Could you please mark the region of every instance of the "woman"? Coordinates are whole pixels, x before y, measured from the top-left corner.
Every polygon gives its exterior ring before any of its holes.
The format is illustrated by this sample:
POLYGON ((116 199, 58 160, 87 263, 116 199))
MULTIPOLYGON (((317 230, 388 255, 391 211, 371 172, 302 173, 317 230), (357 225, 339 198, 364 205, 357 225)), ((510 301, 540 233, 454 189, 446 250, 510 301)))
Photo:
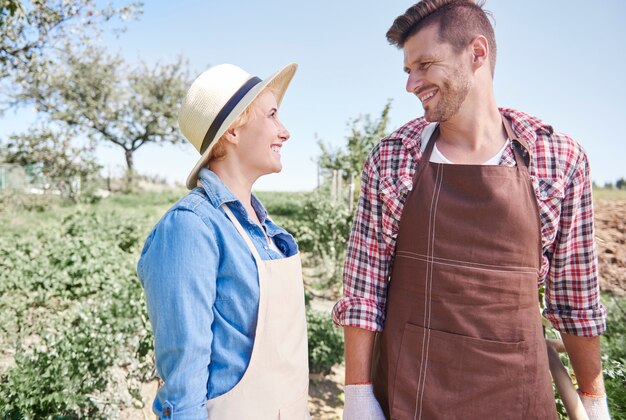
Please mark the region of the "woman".
POLYGON ((270 220, 262 204, 251 192, 253 184, 260 176, 281 171, 280 151, 289 134, 278 118, 278 107, 298 65, 292 63, 265 80, 252 76, 236 66, 225 64, 208 69, 194 81, 181 106, 179 125, 183 134, 202 155, 187 179, 187 187, 192 190, 166 213, 147 238, 138 266, 138 273, 145 291, 148 310, 154 333, 157 371, 163 380, 152 407, 160 418, 209 419, 309 419, 307 407, 308 383, 307 344, 303 287, 298 249, 293 237, 270 220))

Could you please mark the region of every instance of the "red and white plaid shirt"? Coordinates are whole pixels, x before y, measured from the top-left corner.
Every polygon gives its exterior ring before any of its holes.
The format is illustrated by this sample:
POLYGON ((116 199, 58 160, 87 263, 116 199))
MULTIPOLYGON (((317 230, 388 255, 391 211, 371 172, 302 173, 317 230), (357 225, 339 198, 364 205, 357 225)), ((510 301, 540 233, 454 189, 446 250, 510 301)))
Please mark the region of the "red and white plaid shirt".
MULTIPOLYGON (((552 127, 533 117, 516 110, 501 108, 501 113, 510 120, 514 133, 527 141, 531 157, 529 171, 539 207, 542 228, 543 261, 538 285, 545 284, 545 317, 560 331, 580 336, 597 336, 605 330, 605 309, 600 303, 596 248, 594 236, 592 193, 587 156, 581 146, 566 135, 553 132, 552 127)), ((382 331, 384 324, 388 280, 393 259, 401 214, 408 191, 412 189, 416 163, 422 156, 421 133, 428 124, 423 118, 413 120, 380 141, 370 154, 364 165, 359 202, 352 228, 344 265, 344 296, 333 308, 333 319, 336 325, 360 327, 372 331, 382 331)), ((500 165, 515 166, 513 151, 509 146, 500 159, 500 165)))

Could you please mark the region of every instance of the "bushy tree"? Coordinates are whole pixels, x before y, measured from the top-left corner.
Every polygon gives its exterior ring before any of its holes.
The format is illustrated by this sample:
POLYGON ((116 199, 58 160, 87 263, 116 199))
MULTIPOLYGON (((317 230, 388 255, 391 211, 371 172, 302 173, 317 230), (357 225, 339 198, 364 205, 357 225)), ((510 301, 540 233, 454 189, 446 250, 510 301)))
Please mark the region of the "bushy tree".
POLYGON ((16 99, 25 87, 34 83, 46 73, 65 46, 70 44, 75 48, 82 48, 98 37, 103 24, 117 18, 124 20, 137 16, 140 12, 142 4, 136 1, 119 7, 109 5, 103 6, 94 0, 32 0, 28 1, 2 0, 0 4, 0 85, 5 108, 19 103, 16 99))
MULTIPOLYGON (((368 114, 359 117, 349 122, 350 133, 346 138, 346 144, 338 148, 334 148, 322 140, 318 140, 318 144, 320 148, 320 154, 318 160, 318 164, 324 175, 334 170, 340 170, 344 180, 349 180, 352 176, 358 183, 365 159, 377 142, 388 134, 389 113, 391 108, 391 102, 387 102, 382 111, 379 117, 374 119, 368 114)), ((359 191, 358 184, 355 192, 359 191)))
POLYGON ((59 191, 62 195, 75 201, 80 197, 81 191, 97 174, 100 168, 96 162, 92 148, 88 146, 76 146, 72 144, 72 134, 66 130, 54 130, 48 127, 37 127, 31 129, 26 133, 11 136, 3 149, 2 158, 5 162, 18 164, 26 168, 31 176, 33 181, 43 186, 45 189, 59 191))
POLYGON ((123 150, 129 175, 133 174, 134 166, 133 155, 141 147, 150 143, 178 143, 183 141, 176 127, 178 107, 189 84, 188 66, 182 59, 166 64, 157 64, 151 67, 143 63, 132 69, 119 57, 109 55, 100 48, 92 47, 86 52, 77 53, 66 51, 56 67, 46 77, 23 92, 22 99, 33 101, 39 111, 54 121, 62 123, 85 134, 93 141, 115 145, 123 150))

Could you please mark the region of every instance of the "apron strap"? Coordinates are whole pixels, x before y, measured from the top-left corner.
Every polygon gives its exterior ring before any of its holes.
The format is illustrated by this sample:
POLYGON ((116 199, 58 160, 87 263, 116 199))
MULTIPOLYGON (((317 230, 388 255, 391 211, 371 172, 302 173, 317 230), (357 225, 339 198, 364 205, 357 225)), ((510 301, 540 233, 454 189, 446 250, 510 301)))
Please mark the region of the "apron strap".
POLYGON ((525 139, 522 138, 515 135, 508 119, 502 116, 502 121, 507 135, 510 140, 512 149, 514 153, 514 157, 517 165, 519 167, 521 163, 524 167, 528 168, 530 159, 530 150, 527 143, 525 139), (528 157, 528 161, 523 155, 521 151, 522 147, 526 152, 528 157), (515 144, 515 143, 519 143, 519 147, 515 144))
MULTIPOLYGON (((520 137, 516 136, 512 129, 509 121, 502 115, 502 122, 508 137, 511 143, 511 146, 513 150, 516 163, 518 167, 522 166, 527 168, 529 164, 523 155, 519 147, 514 143, 518 143, 528 154, 530 157, 530 151, 526 140, 520 137)), ((424 151, 420 159, 420 162, 424 161, 428 163, 430 159, 435 143, 439 136, 439 123, 431 135, 424 151)))
POLYGON ((431 155, 434 148, 435 141, 438 139, 439 135, 439 123, 437 123, 437 124, 431 135, 420 159, 420 161, 422 161, 429 162, 430 160, 431 155))
POLYGON ((238 220, 226 204, 222 204, 221 207, 225 212, 227 216, 231 221, 246 243, 250 251, 253 255, 257 263, 257 266, 260 266, 262 260, 259 254, 250 237, 244 229, 238 220))

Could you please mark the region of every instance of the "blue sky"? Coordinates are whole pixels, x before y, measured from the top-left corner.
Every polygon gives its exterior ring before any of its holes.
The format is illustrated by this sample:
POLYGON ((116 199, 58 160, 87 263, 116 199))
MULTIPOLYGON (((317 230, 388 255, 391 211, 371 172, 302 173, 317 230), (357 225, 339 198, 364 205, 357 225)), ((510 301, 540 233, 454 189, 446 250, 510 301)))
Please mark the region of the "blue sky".
MULTIPOLYGON (((281 0, 205 1, 172 1, 145 1, 144 12, 138 21, 128 22, 127 31, 117 38, 107 34, 102 41, 114 52, 120 52, 130 63, 141 59, 149 63, 174 60, 180 54, 190 62, 193 77, 210 66, 222 63, 233 63, 260 77, 267 76, 286 63, 297 62, 300 66, 281 108, 281 118, 292 134, 282 151, 283 172, 261 178, 255 186, 257 190, 310 190, 316 186, 315 157, 319 154, 316 137, 338 146, 344 144, 348 121, 363 114, 378 115, 388 99, 392 100, 390 129, 423 114, 418 99, 404 91, 405 78, 402 69, 402 52, 387 44, 384 35, 394 18, 415 2, 395 0, 355 0, 302 2, 281 0)), ((599 185, 626 176, 621 123, 625 110, 626 27, 622 21, 626 11, 624 0, 608 0, 592 3, 580 0, 539 0, 513 1, 487 0, 485 7, 494 13, 498 54, 495 81, 496 97, 500 105, 517 108, 543 119, 580 142, 589 154, 593 178, 599 185)), ((199 156, 192 145, 180 146, 146 146, 137 152, 135 160, 138 171, 145 174, 157 174, 182 183, 199 156)), ((0 120, 0 136, 23 130, 31 118, 29 109, 15 114, 9 111, 0 120)), ((100 162, 114 173, 123 170, 123 153, 115 147, 100 147, 97 152, 100 162)))

